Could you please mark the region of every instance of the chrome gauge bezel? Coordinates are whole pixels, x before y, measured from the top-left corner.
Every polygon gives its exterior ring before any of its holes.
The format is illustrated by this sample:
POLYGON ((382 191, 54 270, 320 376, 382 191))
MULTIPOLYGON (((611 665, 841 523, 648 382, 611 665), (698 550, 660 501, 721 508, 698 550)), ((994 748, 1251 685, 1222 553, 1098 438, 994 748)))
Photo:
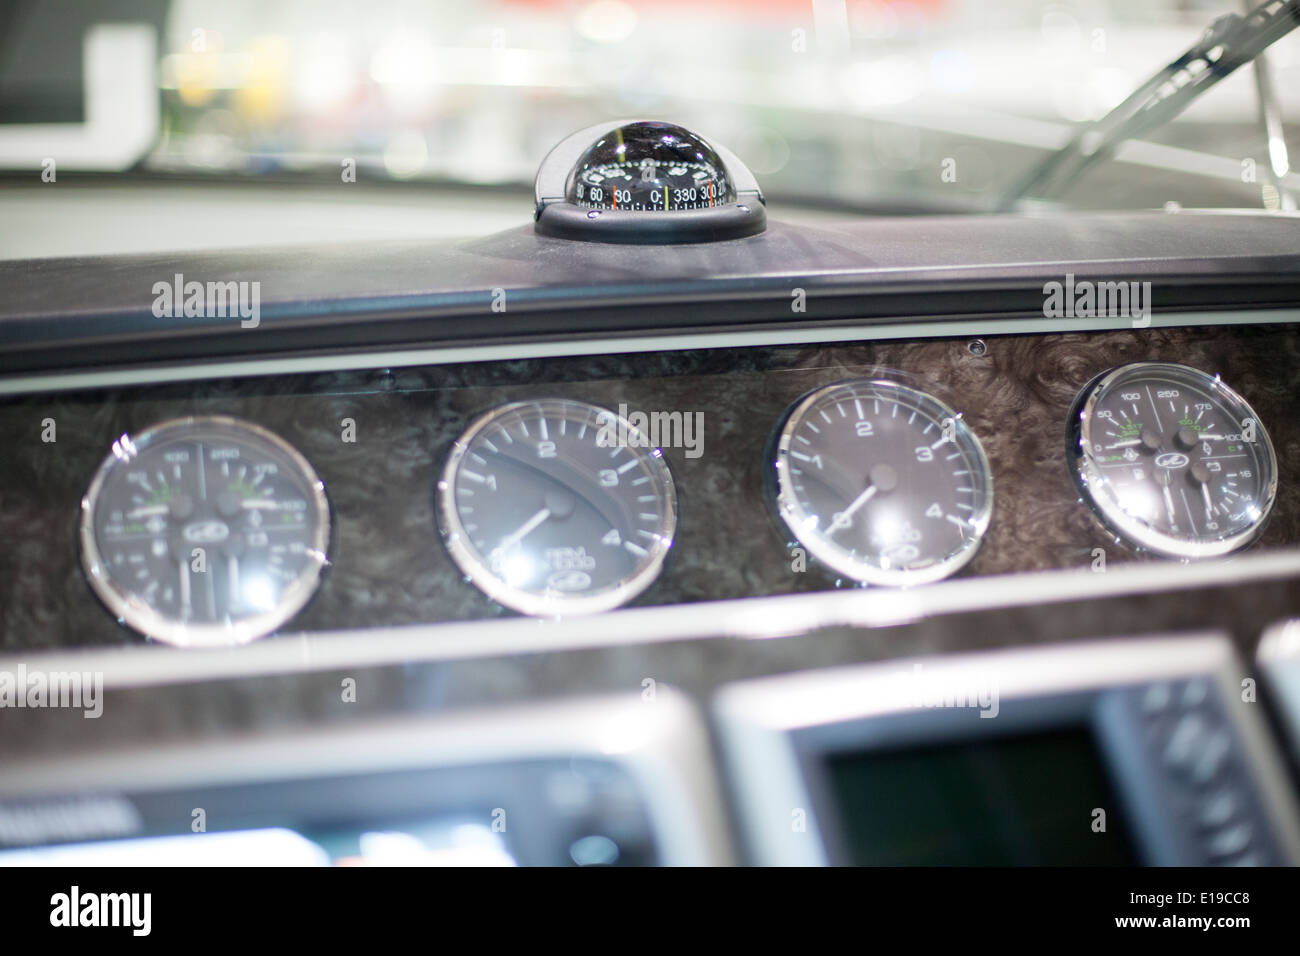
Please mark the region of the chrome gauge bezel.
POLYGON ((991 523, 994 497, 993 477, 986 453, 978 437, 959 413, 933 394, 893 378, 873 377, 841 380, 812 390, 794 403, 782 417, 766 467, 773 479, 770 489, 771 504, 792 547, 802 547, 821 565, 853 582, 868 586, 908 587, 931 583, 950 577, 968 564, 975 556, 991 523), (789 476, 791 443, 805 416, 831 393, 844 388, 889 390, 905 396, 934 414, 936 421, 951 418, 954 423, 954 440, 965 449, 984 486, 984 495, 969 519, 971 536, 961 550, 927 567, 911 569, 885 568, 851 556, 825 539, 819 532, 809 536, 803 527, 811 515, 799 500, 789 476))
POLYGON ((92 590, 119 622, 152 639, 180 647, 223 647, 245 644, 274 632, 302 609, 315 593, 327 563, 331 529, 330 510, 324 484, 306 458, 283 438, 256 424, 228 416, 195 416, 165 420, 133 435, 123 434, 113 444, 113 449, 101 464, 80 504, 79 542, 82 567, 92 590), (112 577, 100 552, 95 534, 95 514, 104 484, 115 467, 124 466, 151 445, 200 428, 222 428, 244 433, 255 441, 269 444, 295 467, 308 490, 308 501, 317 521, 308 551, 310 559, 296 579, 284 588, 275 609, 226 624, 185 623, 161 613, 137 595, 123 589, 112 577))
POLYGON ((473 420, 453 445, 436 486, 436 502, 439 527, 445 548, 466 579, 496 603, 528 616, 555 617, 600 613, 624 605, 644 592, 658 577, 673 544, 677 520, 677 504, 674 480, 660 449, 651 447, 633 447, 629 449, 645 461, 658 491, 663 497, 663 513, 647 556, 641 559, 635 571, 615 584, 594 592, 582 594, 558 591, 537 593, 514 587, 495 574, 472 543, 455 505, 455 479, 476 437, 518 410, 539 407, 562 407, 582 410, 582 416, 594 420, 603 415, 628 435, 644 436, 622 416, 601 406, 570 398, 544 398, 513 402, 490 409, 473 420))
POLYGON ((1080 392, 1071 408, 1067 446, 1071 474, 1081 496, 1104 527, 1131 545, 1166 557, 1188 560, 1222 557, 1245 547, 1262 533, 1275 502, 1278 485, 1278 462, 1271 440, 1263 423, 1248 402, 1217 376, 1191 366, 1167 362, 1136 362, 1115 368, 1094 378, 1080 392), (1260 460, 1269 470, 1268 481, 1262 483, 1265 499, 1260 505, 1260 516, 1242 531, 1211 538, 1201 536, 1195 539, 1170 535, 1125 512, 1113 495, 1103 494, 1109 485, 1092 449, 1092 422, 1097 405, 1114 389, 1130 379, 1170 373, 1190 377, 1228 411, 1237 422, 1250 417, 1256 424, 1256 443, 1260 449, 1260 460))

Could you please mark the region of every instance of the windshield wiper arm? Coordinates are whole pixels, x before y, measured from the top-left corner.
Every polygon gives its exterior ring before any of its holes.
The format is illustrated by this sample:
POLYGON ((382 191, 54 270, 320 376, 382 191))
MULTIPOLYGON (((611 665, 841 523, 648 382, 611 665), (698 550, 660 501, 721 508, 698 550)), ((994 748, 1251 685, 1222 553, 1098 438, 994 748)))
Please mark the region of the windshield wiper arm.
POLYGON ((1196 44, 1143 84, 1105 117, 1076 134, 1066 145, 1042 162, 1004 198, 1001 208, 1007 211, 1028 194, 1041 198, 1053 197, 1095 163, 1110 156, 1120 144, 1160 127, 1181 112, 1208 89, 1256 57, 1274 42, 1300 26, 1300 0, 1269 0, 1243 16, 1231 12, 1214 20, 1196 44))

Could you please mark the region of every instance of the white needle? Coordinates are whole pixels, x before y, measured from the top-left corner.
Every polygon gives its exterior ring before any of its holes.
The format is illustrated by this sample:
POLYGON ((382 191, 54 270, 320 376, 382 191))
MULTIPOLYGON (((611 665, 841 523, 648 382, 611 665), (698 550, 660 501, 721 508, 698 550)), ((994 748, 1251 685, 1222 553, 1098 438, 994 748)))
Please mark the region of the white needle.
POLYGON ((237 605, 239 598, 239 565, 238 558, 232 555, 228 557, 228 587, 230 603, 232 608, 237 605))
POLYGON ((191 602, 191 589, 188 563, 183 557, 179 562, 179 579, 182 619, 188 619, 192 611, 191 602))
POLYGON ((1142 443, 1141 439, 1133 439, 1118 442, 1105 446, 1106 450, 1141 445, 1142 443))
POLYGON ((145 506, 137 508, 127 513, 127 518, 135 518, 160 515, 164 515, 168 513, 169 509, 167 505, 155 505, 153 506, 145 506))
POLYGON ((550 517, 551 513, 550 509, 544 507, 535 514, 523 525, 517 530, 503 539, 492 551, 490 557, 494 557, 503 553, 520 541, 533 530, 550 517))
POLYGON ((1207 522, 1213 522, 1213 508, 1210 493, 1208 489, 1208 484, 1201 485, 1206 511, 1206 516, 1207 522))
POLYGON ((848 527, 851 523, 853 515, 868 501, 877 493, 877 486, 873 483, 868 486, 845 510, 835 515, 833 520, 826 530, 826 534, 830 535, 841 528, 848 527))
POLYGON ((1162 486, 1164 499, 1170 524, 1173 525, 1176 523, 1173 500, 1169 485, 1166 484, 1162 486))

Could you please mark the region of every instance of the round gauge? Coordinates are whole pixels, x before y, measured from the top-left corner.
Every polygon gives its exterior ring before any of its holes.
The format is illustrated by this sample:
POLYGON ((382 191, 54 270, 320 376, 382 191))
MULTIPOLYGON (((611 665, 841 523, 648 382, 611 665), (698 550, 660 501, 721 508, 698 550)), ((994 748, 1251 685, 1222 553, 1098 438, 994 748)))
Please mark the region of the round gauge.
POLYGON ((949 576, 971 560, 992 518, 992 478, 982 445, 960 416, 928 393, 888 380, 855 380, 827 386, 810 393, 793 406, 780 429, 775 448, 775 498, 777 513, 796 541, 825 566, 850 579, 866 584, 903 586, 930 582, 949 576))
POLYGON ((601 124, 572 134, 554 148, 539 168, 536 184, 535 228, 538 233, 556 238, 623 243, 659 244, 743 238, 761 232, 766 226, 764 200, 754 177, 734 155, 697 133, 675 124, 650 120, 629 120, 601 124))
POLYGON ((701 137, 679 126, 663 123, 641 122, 617 128, 595 142, 578 163, 566 194, 570 202, 587 209, 669 212, 712 208, 736 202, 736 195, 720 156, 701 137))
POLYGON ((647 588, 658 575, 676 532, 676 501, 672 477, 659 449, 651 447, 646 435, 615 413, 580 401, 553 399, 504 405, 477 418, 455 444, 437 488, 439 521, 449 552, 466 577, 498 603, 522 613, 547 616, 605 611, 627 602, 647 588))
POLYGON ((1071 413, 1068 452, 1080 490, 1107 526, 1134 545, 1168 556, 1190 559, 1225 555, 1257 537, 1276 497, 1277 461, 1269 437, 1247 402, 1213 375, 1179 364, 1144 362, 1123 366, 1101 375, 1083 389, 1071 413))
POLYGON ((243 643, 271 633, 301 609, 315 591, 326 559, 331 520, 323 485, 307 461, 281 438, 257 426, 226 417, 197 417, 173 420, 116 440, 82 501, 80 533, 82 563, 94 592, 120 621, 150 637, 179 646, 219 646, 243 643))

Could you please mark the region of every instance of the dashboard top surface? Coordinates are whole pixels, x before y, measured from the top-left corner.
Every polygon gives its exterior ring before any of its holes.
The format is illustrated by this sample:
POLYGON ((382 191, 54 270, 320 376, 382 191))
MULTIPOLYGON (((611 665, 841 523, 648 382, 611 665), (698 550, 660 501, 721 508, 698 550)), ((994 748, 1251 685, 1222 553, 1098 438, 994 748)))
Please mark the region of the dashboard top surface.
POLYGON ((654 248, 565 241, 536 235, 530 224, 470 239, 419 239, 88 257, 13 260, 0 263, 0 343, 6 373, 90 366, 279 353, 572 338, 578 312, 584 339, 715 329, 806 327, 851 320, 862 324, 996 314, 1043 318, 1043 283, 1073 275, 1110 281, 1151 280, 1151 301, 1158 310, 1224 306, 1243 308, 1294 305, 1300 293, 1293 277, 1300 266, 1300 217, 1290 215, 1150 212, 1022 216, 930 216, 861 219, 851 224, 797 225, 774 220, 762 235, 724 242, 654 248), (157 285, 174 283, 256 283, 257 326, 244 327, 228 315, 157 315, 157 285), (791 308, 796 288, 807 295, 800 309, 791 308), (704 311, 682 308, 687 303, 709 306, 704 311))

